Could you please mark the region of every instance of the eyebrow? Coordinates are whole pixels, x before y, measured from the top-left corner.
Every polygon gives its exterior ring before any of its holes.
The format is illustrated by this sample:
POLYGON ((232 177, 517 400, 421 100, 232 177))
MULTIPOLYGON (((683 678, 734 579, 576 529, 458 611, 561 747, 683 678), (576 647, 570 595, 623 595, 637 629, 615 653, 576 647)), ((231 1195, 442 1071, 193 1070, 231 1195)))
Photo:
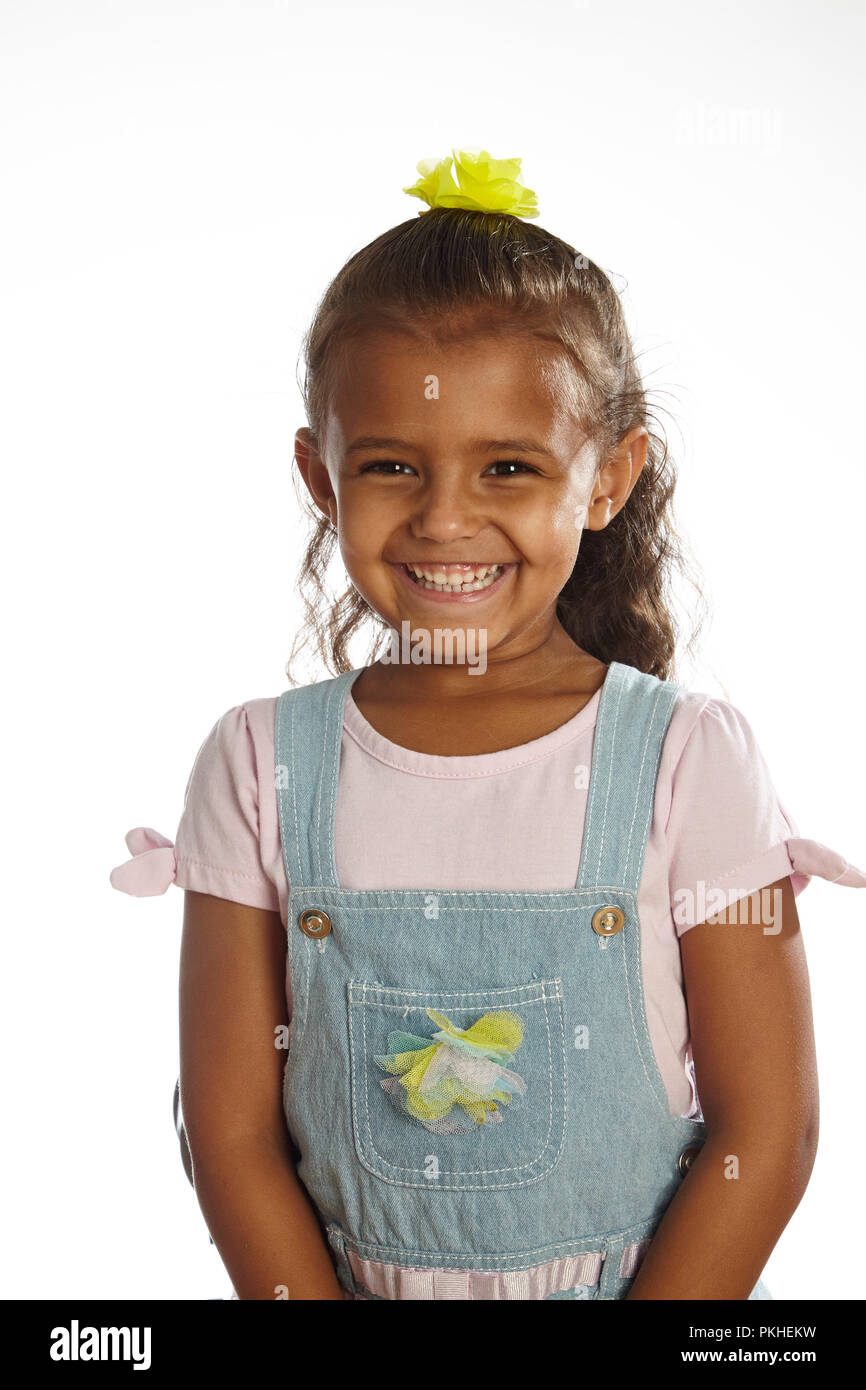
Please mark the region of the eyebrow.
MULTIPOLYGON (((524 438, 486 440, 478 439, 469 441, 470 452, 483 453, 498 450, 532 453, 553 457, 543 445, 531 439, 524 438)), ((353 441, 346 449, 346 456, 356 452, 374 448, 413 450, 419 448, 409 441, 391 437, 361 436, 353 441)))

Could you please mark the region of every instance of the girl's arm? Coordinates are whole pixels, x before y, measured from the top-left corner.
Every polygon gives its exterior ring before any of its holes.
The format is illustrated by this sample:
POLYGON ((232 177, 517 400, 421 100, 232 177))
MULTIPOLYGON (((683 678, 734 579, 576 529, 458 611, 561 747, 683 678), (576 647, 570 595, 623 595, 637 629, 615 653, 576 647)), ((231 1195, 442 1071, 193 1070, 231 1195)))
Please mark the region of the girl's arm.
POLYGON ((240 1299, 286 1298, 309 1300, 335 1300, 343 1297, 322 1230, 307 1194, 296 1174, 282 1106, 282 1076, 287 1051, 275 1046, 276 1028, 289 1022, 285 995, 286 935, 278 913, 253 908, 186 889, 180 972, 180 1078, 182 1111, 192 1160, 196 1193, 206 1224, 240 1299))
POLYGON ((635 1299, 747 1300, 781 1234, 801 1200, 813 1168, 818 1136, 818 1085, 808 973, 791 881, 787 876, 764 889, 765 911, 761 922, 761 890, 683 934, 681 948, 697 1084, 708 1136, 662 1219, 627 1297, 635 1299), (774 923, 769 922, 766 906, 782 904, 774 923))

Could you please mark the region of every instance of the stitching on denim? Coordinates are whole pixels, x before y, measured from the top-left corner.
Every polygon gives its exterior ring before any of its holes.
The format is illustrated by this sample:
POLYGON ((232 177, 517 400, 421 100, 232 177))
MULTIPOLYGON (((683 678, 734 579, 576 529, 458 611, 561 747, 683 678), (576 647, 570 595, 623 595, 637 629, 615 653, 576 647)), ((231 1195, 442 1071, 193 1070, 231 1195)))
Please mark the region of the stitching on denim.
MULTIPOLYGON (((299 983, 301 1000, 300 1017, 297 1021, 300 1025, 296 1041, 299 1046, 305 1037, 309 1011, 311 971, 311 956, 309 940, 305 937, 304 943, 299 943, 295 933, 291 932, 293 940, 293 948, 289 961, 293 1000, 294 1006, 297 996, 296 992, 299 983), (300 970, 295 969, 299 962, 300 970)), ((291 700, 290 746, 288 763, 292 783, 293 813, 295 828, 295 861, 299 868, 302 862, 302 845, 297 796, 297 784, 296 719, 297 701, 291 700)), ((290 899, 294 896, 290 888, 290 899)))
POLYGON ((350 1086, 351 1094, 353 1139, 359 1158, 361 1150, 359 1138, 362 1120, 358 1095, 358 1087, 357 1066, 355 1061, 356 1051, 355 1031, 353 1016, 354 1011, 349 1004, 347 1011, 348 1017, 349 1039, 350 1086))
POLYGON ((316 844, 317 866, 319 877, 331 877, 334 886, 338 887, 335 844, 335 831, 339 765, 341 758, 341 745, 344 706, 348 692, 355 679, 360 673, 360 669, 347 671, 332 681, 327 696, 323 737, 322 764, 324 768, 326 751, 330 753, 326 777, 321 777, 320 786, 328 785, 327 813, 325 827, 325 836, 327 847, 327 865, 323 868, 319 855, 322 832, 321 827, 322 804, 320 796, 316 844))
MULTIPOLYGON (((282 854, 287 880, 287 896, 286 917, 288 970, 292 991, 292 1017, 289 1022, 294 1023, 294 1015, 297 1005, 294 997, 295 983, 294 954, 294 934, 292 930, 293 908, 292 894, 293 886, 289 862, 289 852, 286 842, 285 830, 288 811, 286 795, 282 788, 276 788, 277 806, 282 854)), ((293 731, 291 722, 292 712, 288 710, 284 696, 277 699, 276 714, 275 745, 276 754, 275 763, 281 763, 286 752, 286 713, 290 714, 289 737, 289 747, 291 751, 293 731)), ((294 823, 297 832, 297 811, 295 807, 294 812, 294 823)), ((285 1096, 285 1075, 284 1077, 284 1098, 285 1096)), ((292 792, 294 802, 294 786, 292 792)))
POLYGON ((635 825, 639 811, 643 806, 645 833, 649 830, 654 800, 655 778, 652 789, 645 783, 644 776, 651 740, 657 739, 661 731, 655 721, 663 689, 660 682, 656 688, 653 704, 646 730, 637 778, 638 794, 634 800, 633 812, 624 859, 629 882, 634 882, 636 866, 632 868, 631 864, 635 825))
POLYGON ((624 1244, 621 1237, 608 1244, 606 1255, 601 1271, 598 1283, 598 1293, 599 1299, 603 1299, 605 1294, 618 1287, 622 1280, 620 1272, 624 1250, 624 1244))
MULTIPOLYGON (((621 1245, 623 1250, 654 1235, 662 1217, 654 1215, 624 1228, 618 1228, 587 1235, 583 1234, 573 1238, 517 1252, 462 1252, 474 1261, 513 1261, 522 1259, 536 1263, 543 1263, 550 1253, 572 1246, 578 1246, 576 1253, 601 1253, 621 1245), (598 1245, 598 1251, 591 1248, 598 1245)), ((419 1257, 427 1259, 445 1258, 454 1260, 455 1252, 380 1245, 351 1235, 334 1222, 329 1228, 335 1232, 346 1249, 353 1248, 358 1255, 365 1251, 371 1252, 369 1258, 376 1258, 376 1254, 419 1257)))
POLYGON ((594 877, 600 876, 604 855, 608 811, 613 780, 614 758, 620 712, 624 691, 624 682, 621 678, 618 684, 613 715, 613 722, 609 736, 605 741, 605 756, 607 779, 602 807, 602 820, 601 829, 598 839, 598 855, 594 877))
POLYGON ((635 986, 637 993, 644 1038, 647 1042, 652 1053, 656 1069, 659 1063, 655 1057, 644 1008, 644 993, 640 953, 640 919, 635 910, 636 930, 634 934, 634 948, 630 950, 626 942, 622 952, 623 972, 630 1019, 637 1052, 651 1092, 658 1107, 667 1117, 671 1115, 668 1101, 663 1104, 657 1089, 656 1080, 651 1076, 644 1053, 644 1046, 635 1023, 630 974, 630 957, 635 961, 637 977, 635 986))
MULTIPOLYGON (((584 831, 586 869, 581 866, 578 883, 583 884, 588 877, 596 878, 601 874, 607 836, 608 816, 622 701, 625 690, 624 678, 617 676, 615 703, 603 715, 600 709, 596 729, 596 747, 593 754, 598 753, 598 773, 603 778, 606 764, 607 784, 602 791, 602 783, 591 776, 591 789, 584 831), (598 853, 590 867, 596 816, 600 806, 602 819, 601 828, 597 837, 598 853)), ((655 681, 656 689, 644 739, 637 779, 640 795, 636 798, 622 861, 623 877, 629 887, 639 881, 653 809, 656 779, 653 779, 653 796, 647 796, 643 784, 651 742, 656 743, 659 756, 679 688, 640 673, 641 682, 655 681), (643 803, 644 830, 643 841, 635 841, 635 827, 643 803), (659 712, 660 703, 673 691, 670 707, 659 712)), ((659 770, 656 758, 656 778, 659 770)))
MULTIPOLYGON (((330 713, 333 697, 333 686, 330 686, 327 692, 321 724, 321 745, 319 767, 323 770, 316 783, 315 798, 315 834, 312 847, 311 863, 317 876, 324 878, 328 876, 322 864, 320 853, 322 830, 323 801, 329 797, 328 770, 325 759, 329 746, 328 737, 330 730, 330 713)), ((329 826, 325 832, 328 851, 332 851, 329 826)))
MULTIPOLYGON (((498 1272, 505 1273, 517 1273, 531 1271, 551 1262, 550 1260, 541 1260, 538 1264, 530 1263, 507 1269, 501 1267, 506 1262, 512 1263, 524 1256, 503 1255, 499 1256, 480 1255, 472 1257, 473 1263, 462 1268, 451 1265, 420 1265, 421 1268, 434 1269, 437 1273, 452 1269, 460 1273, 494 1274, 498 1272)), ((392 1253, 414 1259, 454 1259, 454 1255, 446 1252, 414 1252, 402 1249, 392 1253)), ((580 1249, 553 1258, 565 1259, 587 1257, 597 1257, 603 1266, 606 1259, 605 1252, 601 1250, 596 1251, 580 1249)), ((399 1264, 395 1261, 373 1260, 371 1256, 362 1254, 361 1250, 351 1250, 358 1258, 369 1260, 374 1263, 389 1264, 398 1269, 410 1269, 420 1267, 413 1264, 399 1264)), ((563 1242, 561 1245, 550 1249, 560 1249, 575 1242, 563 1242)), ((347 1245, 347 1254, 351 1247, 347 1245)), ((595 1284, 588 1287, 596 1287, 597 1279, 595 1284)))
POLYGON ((309 1004, 311 973, 311 941, 305 935, 302 942, 295 939, 295 946, 289 964, 291 979, 293 1002, 293 1012, 291 1023, 290 1047, 298 1047, 304 1039, 309 1011, 309 1004))
POLYGON ((641 883, 648 838, 651 829, 663 746, 681 689, 678 685, 670 682, 659 682, 652 718, 655 723, 659 703, 664 697, 669 702, 662 706, 657 728, 651 729, 656 742, 655 770, 652 780, 652 788, 645 807, 643 828, 635 844, 636 863, 629 875, 629 881, 634 883, 638 889, 641 883))
POLYGON ((327 707, 327 747, 329 754, 327 820, 325 828, 325 839, 327 844, 328 860, 326 867, 319 872, 321 877, 331 877, 336 885, 338 881, 336 872, 335 829, 339 764, 341 759, 342 721, 343 708, 348 689, 355 676, 351 670, 342 674, 331 687, 327 707))
MULTIPOLYGON (((389 1003, 377 1000, 376 1007, 405 1015, 407 1007, 416 1010, 420 1009, 420 1005, 405 1006, 398 1003, 389 1003)), ((541 994, 523 1003, 554 1002, 562 999, 562 994, 541 994)), ((351 1001, 356 1004, 362 1002, 354 995, 351 1001)), ((480 997, 489 998, 488 992, 483 992, 480 997)))
MULTIPOLYGON (((283 1113, 286 1114, 289 1074, 297 1057, 297 1050, 303 1035, 304 1003, 304 991, 298 989, 295 942, 292 924, 294 913, 292 882, 293 875, 290 871, 287 838, 288 805, 283 789, 276 789, 278 821, 283 861, 287 879, 287 902, 286 919, 288 975, 292 993, 292 1008, 290 1018, 289 1048, 284 1069, 281 1093, 283 1113)), ((294 730, 294 704, 289 708, 284 695, 276 700, 274 729, 275 763, 282 763, 288 755, 293 760, 294 730), (287 735, 286 714, 289 718, 288 733, 289 749, 286 749, 287 735)), ((294 820, 296 835, 298 821, 297 808, 294 804, 294 820)), ((294 776, 292 786, 294 802, 294 776)))
POLYGON ((568 1100, 570 1088, 570 1079, 567 1066, 565 1032, 565 1006, 562 998, 561 983, 557 979, 557 984, 560 985, 559 994, 560 998, 559 1011, 560 1017, 561 1059, 563 1086, 563 1126, 561 1143, 554 1162, 554 1166, 557 1164, 564 1148, 568 1129, 568 1100))
MULTIPOLYGON (((374 1143, 370 1121, 367 1031, 367 982, 353 982, 349 985, 350 1065, 352 1076, 353 1106, 357 1097, 356 1084, 358 1071, 363 1067, 364 1072, 362 1093, 369 1151, 390 1171, 421 1175, 425 1170, 391 1163, 378 1151, 374 1143), (355 1043, 355 1034, 352 1023, 353 1002, 360 1007, 362 1032, 360 1064, 355 1043), (352 984, 361 983, 361 998, 357 1001, 352 992, 352 984)), ((531 1162, 499 1169, 442 1170, 445 1178, 482 1177, 504 1173, 516 1173, 537 1166, 545 1157, 554 1123, 554 1080, 550 1034, 551 1022, 546 1006, 543 1010, 548 1050, 548 1100, 549 1124, 542 1148, 531 1162)), ((534 1177, 511 1183, 454 1184, 437 1182, 435 1186, 441 1190, 458 1190, 463 1191, 497 1189, 529 1185, 547 1175, 559 1160, 565 1141, 565 1104, 563 1100, 563 1132, 558 1150, 543 1171, 534 1177)), ((528 1007, 534 1003, 559 1002, 558 1019, 562 1040, 562 1075, 563 1097, 567 1088, 564 1042, 564 1023, 562 1011, 562 995, 559 991, 554 997, 542 994, 534 999, 523 999, 522 1004, 528 1007)), ((358 1142, 360 1127, 355 1132, 358 1155, 365 1167, 377 1177, 394 1185, 418 1187, 430 1184, 392 1178, 373 1166, 358 1142)), ((369 993, 375 993, 377 987, 373 985, 369 993)), ((471 997, 452 994, 452 998, 471 997)), ((513 991, 495 990, 493 994, 513 991)))
MULTIPOLYGON (((548 1176, 555 1164, 556 1159, 537 1176, 510 1183, 503 1182, 471 1184, 443 1183, 436 1182, 436 1190, 461 1192, 480 1191, 502 1191, 530 1186, 548 1176)), ((375 1176, 393 1186, 401 1186, 416 1190, 422 1187, 421 1182, 389 1178, 372 1167, 365 1159, 360 1159, 364 1167, 375 1176)))
POLYGON ((302 950, 303 970, 304 974, 303 991, 304 1005, 302 1039, 305 1035, 309 1012, 311 985, 312 961, 312 941, 305 936, 302 950))
POLYGON ((581 883, 587 875, 596 879, 601 870, 608 800, 613 770, 612 752, 618 712, 623 690, 621 674, 616 663, 616 704, 612 715, 602 696, 597 723, 592 758, 594 766, 590 778, 590 791, 584 833, 584 852, 581 856, 587 867, 578 877, 581 883), (590 867, 590 854, 593 848, 594 822, 599 797, 603 798, 601 802, 602 824, 598 842, 598 853, 594 867, 590 867), (605 775, 605 762, 608 779, 607 786, 602 793, 597 775, 605 775), (611 717, 613 717, 613 729, 609 732, 611 717), (600 760, 596 764, 596 753, 600 760))
MULTIPOLYGON (((545 999, 562 999, 562 981, 558 976, 549 981, 510 987, 500 987, 482 991, 462 992, 453 991, 405 990, 366 981, 349 980, 348 987, 352 1002, 366 1002, 367 997, 378 993, 399 995, 402 999, 406 997, 443 1000, 478 998, 488 998, 495 995, 519 993, 532 996, 515 1002, 526 1003, 538 1002, 545 999), (557 985, 557 990, 551 995, 544 994, 545 984, 557 985), (359 984, 361 988, 361 998, 355 998, 359 984)), ((403 1007, 397 1004, 388 1005, 383 1002, 382 1007, 403 1007)))
MULTIPOLYGON (((475 1268, 484 1263, 496 1265, 506 1262, 527 1261, 526 1269, 545 1262, 543 1257, 549 1252, 565 1250, 570 1246, 578 1246, 574 1254, 600 1254, 604 1257, 612 1246, 618 1246, 622 1240, 624 1249, 630 1244, 637 1244, 638 1240, 625 1242, 627 1237, 634 1232, 657 1228, 658 1218, 651 1218, 635 1226, 615 1232, 557 1242, 518 1253, 469 1254, 475 1268), (600 1249, 592 1250, 585 1246, 599 1243, 600 1249)), ((362 1241, 341 1231, 341 1237, 346 1250, 351 1249, 360 1256, 364 1250, 374 1253, 363 1258, 375 1258, 375 1252, 407 1258, 438 1259, 454 1259, 454 1253, 401 1247, 381 1246, 362 1241)))
MULTIPOLYGON (((295 775, 295 727, 296 701, 290 701, 290 728, 289 753, 288 763, 290 772, 295 840, 295 858, 298 868, 300 865, 300 832, 297 799, 297 779, 295 775)), ((298 885, 290 883, 290 888, 298 885)), ((282 796, 282 789, 278 794, 282 796)))

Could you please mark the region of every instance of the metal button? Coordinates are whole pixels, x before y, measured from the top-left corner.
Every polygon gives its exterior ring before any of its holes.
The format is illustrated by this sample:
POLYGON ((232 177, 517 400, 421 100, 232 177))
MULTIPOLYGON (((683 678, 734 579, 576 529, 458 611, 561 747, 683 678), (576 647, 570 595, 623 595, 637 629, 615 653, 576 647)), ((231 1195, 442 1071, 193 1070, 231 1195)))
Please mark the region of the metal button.
POLYGON ((302 931, 311 938, 321 938, 327 936, 332 930, 330 916, 322 909, 306 909, 300 913, 298 921, 302 931))
POLYGON ((677 1166, 680 1177, 684 1178, 689 1170, 694 1159, 701 1150, 702 1145, 692 1145, 685 1148, 681 1153, 677 1161, 677 1166))
POLYGON ((625 915, 619 907, 613 906, 608 906, 600 909, 593 915, 592 922, 593 931, 602 936, 610 936, 620 931, 625 923, 625 915))

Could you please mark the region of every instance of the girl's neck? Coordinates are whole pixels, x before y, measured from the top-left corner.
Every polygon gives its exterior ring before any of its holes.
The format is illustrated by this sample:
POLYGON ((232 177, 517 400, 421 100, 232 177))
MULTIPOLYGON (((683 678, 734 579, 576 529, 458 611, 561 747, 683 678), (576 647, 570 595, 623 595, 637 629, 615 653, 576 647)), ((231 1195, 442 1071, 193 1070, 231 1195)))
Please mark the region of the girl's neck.
MULTIPOLYGON (((522 647, 513 642, 508 653, 497 650, 485 652, 483 662, 467 660, 462 664, 433 659, 416 664, 407 659, 376 661, 354 682, 353 691, 364 690, 369 698, 386 696, 392 700, 425 698, 433 700, 472 697, 488 700, 498 695, 515 694, 557 684, 563 677, 570 688, 578 672, 584 672, 591 683, 598 671, 605 668, 572 640, 556 619, 547 634, 539 638, 528 637, 522 647)), ((399 654, 401 649, 395 633, 395 647, 399 654)))
POLYGON ((473 756, 518 746, 558 729, 581 710, 603 683, 608 668, 576 645, 561 628, 543 646, 508 661, 489 660, 483 674, 471 677, 466 669, 456 666, 415 666, 377 662, 365 669, 352 685, 351 696, 364 717, 381 736, 412 751, 449 756, 473 756))

